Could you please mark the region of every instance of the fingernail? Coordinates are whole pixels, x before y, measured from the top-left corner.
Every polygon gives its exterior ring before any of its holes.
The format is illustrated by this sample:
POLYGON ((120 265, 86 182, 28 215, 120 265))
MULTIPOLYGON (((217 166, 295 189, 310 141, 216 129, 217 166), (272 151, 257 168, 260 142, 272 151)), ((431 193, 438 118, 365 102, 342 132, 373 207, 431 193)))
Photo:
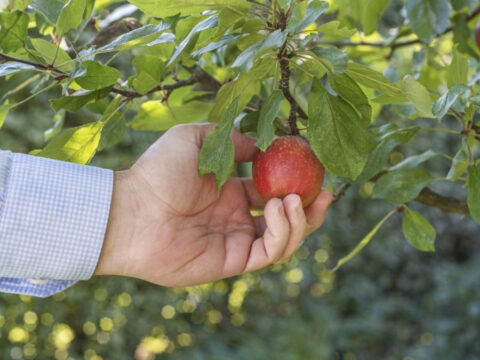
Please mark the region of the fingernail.
POLYGON ((303 211, 302 201, 300 196, 299 195, 295 195, 295 207, 297 210, 298 211, 303 211))
POLYGON ((291 204, 297 212, 303 211, 303 208, 301 199, 299 195, 295 194, 291 194, 289 195, 288 196, 288 200, 286 200, 290 202, 293 204, 291 204))

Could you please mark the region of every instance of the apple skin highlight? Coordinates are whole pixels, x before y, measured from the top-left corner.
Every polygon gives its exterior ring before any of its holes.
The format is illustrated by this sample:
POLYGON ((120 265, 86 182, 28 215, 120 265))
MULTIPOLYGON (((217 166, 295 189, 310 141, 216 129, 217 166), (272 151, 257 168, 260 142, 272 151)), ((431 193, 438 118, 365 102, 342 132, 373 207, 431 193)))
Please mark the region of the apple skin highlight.
POLYGON ((303 207, 307 207, 314 200, 321 190, 325 173, 324 167, 311 148, 307 140, 300 136, 289 135, 275 139, 265 152, 261 151, 257 154, 253 161, 252 168, 252 176, 255 187, 261 196, 267 201, 272 198, 282 198, 289 194, 296 194, 300 196, 303 207))

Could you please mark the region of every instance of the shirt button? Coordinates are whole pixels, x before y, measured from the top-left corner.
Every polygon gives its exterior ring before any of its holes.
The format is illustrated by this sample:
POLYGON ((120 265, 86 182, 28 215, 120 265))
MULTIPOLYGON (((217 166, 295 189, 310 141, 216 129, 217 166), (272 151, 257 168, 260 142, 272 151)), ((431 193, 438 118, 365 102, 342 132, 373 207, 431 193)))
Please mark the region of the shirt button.
POLYGON ((37 285, 45 285, 47 282, 47 280, 45 279, 29 279, 30 283, 37 285))

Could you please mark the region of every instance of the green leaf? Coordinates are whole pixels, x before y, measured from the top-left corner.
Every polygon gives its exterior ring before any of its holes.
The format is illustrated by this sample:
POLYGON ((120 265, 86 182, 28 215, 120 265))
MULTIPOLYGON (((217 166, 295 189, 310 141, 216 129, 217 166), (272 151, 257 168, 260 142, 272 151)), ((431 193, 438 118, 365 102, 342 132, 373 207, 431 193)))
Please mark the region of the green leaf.
POLYGON ((287 32, 291 34, 295 34, 302 31, 305 28, 317 20, 317 18, 325 12, 329 5, 327 1, 313 0, 308 2, 306 7, 303 12, 301 10, 303 6, 298 6, 302 3, 297 2, 292 15, 289 20, 287 27, 287 32))
POLYGON ((434 180, 433 177, 423 170, 418 168, 402 168, 390 172, 384 175, 376 182, 372 192, 372 198, 383 199, 399 204, 408 202, 416 198, 423 188, 424 188, 434 180))
POLYGON ((21 63, 12 62, 8 62, 6 63, 0 64, 0 77, 10 75, 24 71, 29 70, 35 70, 36 68, 32 65, 25 64, 21 63))
POLYGON ((59 0, 34 0, 31 5, 34 10, 41 14, 52 24, 56 24, 58 18, 62 10, 64 5, 63 1, 59 0))
POLYGON ((226 182, 231 174, 234 165, 235 153, 234 145, 231 136, 234 126, 234 120, 238 114, 238 98, 236 98, 228 107, 222 118, 210 135, 206 138, 200 151, 199 166, 199 172, 201 176, 212 173, 215 174, 216 183, 219 188, 226 182))
POLYGON ((369 244, 374 235, 378 232, 381 227, 391 216, 397 212, 395 208, 382 218, 374 227, 355 247, 349 254, 339 260, 336 265, 331 271, 336 271, 343 265, 355 257, 365 246, 369 244))
POLYGON ((192 52, 191 55, 193 57, 197 57, 205 53, 212 52, 229 44, 233 42, 237 39, 239 38, 239 36, 234 34, 227 34, 218 41, 216 42, 210 42, 209 44, 202 48, 198 50, 192 52))
POLYGON ((183 16, 192 15, 198 15, 207 10, 218 10, 226 8, 230 8, 236 10, 246 9, 250 8, 250 2, 243 0, 211 0, 207 1, 203 0, 178 0, 174 1, 168 0, 129 0, 129 2, 138 7, 148 15, 163 18, 178 14, 182 14, 183 16))
POLYGON ((452 87, 438 99, 434 102, 433 106, 432 111, 434 115, 437 119, 441 120, 455 103, 459 96, 467 92, 470 89, 465 85, 460 85, 460 84, 452 87))
POLYGON ((4 13, 0 12, 0 50, 6 53, 14 52, 24 46, 27 36, 27 32, 29 21, 29 16, 20 11, 16 11, 9 13, 4 13))
POLYGON ((449 17, 449 8, 447 0, 407 0, 406 6, 407 12, 407 16, 410 22, 410 26, 412 30, 423 42, 430 43, 437 34, 440 34, 447 29, 449 17))
POLYGON ((32 152, 33 154, 54 159, 73 162, 81 164, 88 164, 96 152, 104 123, 100 122, 94 122, 79 127, 71 128, 66 130, 49 142, 43 150, 39 150, 32 152))
POLYGON ((183 104, 170 105, 167 103, 153 100, 142 103, 140 110, 134 118, 129 122, 129 126, 135 130, 154 131, 164 131, 178 124, 197 122, 202 120, 206 120, 208 112, 211 108, 212 104, 199 101, 194 101, 183 104))
POLYGON ((354 35, 357 31, 356 29, 350 28, 345 27, 341 28, 342 23, 336 19, 332 21, 328 22, 317 27, 317 32, 320 34, 327 35, 330 37, 342 39, 349 38, 354 35))
POLYGON ((210 122, 219 122, 229 105, 238 97, 238 108, 242 110, 247 104, 253 96, 259 92, 259 81, 269 72, 271 63, 261 63, 248 72, 241 74, 233 81, 226 83, 221 87, 216 96, 215 102, 211 110, 208 118, 210 122))
POLYGON ((478 223, 480 223, 480 167, 474 165, 470 170, 467 179, 467 184, 468 188, 467 193, 467 204, 471 215, 474 220, 478 223))
POLYGON ((1 105, 0 106, 0 127, 2 127, 6 118, 7 115, 9 111, 11 106, 8 104, 3 104, 1 105))
POLYGON ((71 30, 77 28, 81 24, 83 20, 83 16, 86 8, 86 0, 68 0, 66 4, 63 7, 58 17, 57 22, 57 31, 59 36, 71 30))
POLYGON ((402 87, 392 83, 382 74, 364 65, 352 62, 349 62, 346 72, 351 78, 361 85, 373 89, 382 93, 389 98, 396 102, 405 102, 408 100, 403 92, 402 87))
POLYGON ((57 45, 54 44, 46 40, 38 38, 33 38, 35 39, 30 39, 30 43, 31 43, 35 51, 37 56, 41 57, 44 60, 45 64, 53 65, 60 70, 69 71, 73 68, 73 61, 67 53, 57 45))
POLYGON ((62 130, 64 123, 66 112, 67 111, 61 110, 54 115, 53 120, 53 126, 50 128, 44 131, 44 139, 49 140, 56 136, 62 130))
POLYGON ((462 53, 474 58, 478 57, 477 53, 473 46, 476 46, 475 42, 471 41, 473 32, 468 25, 467 13, 462 15, 457 15, 456 20, 453 25, 453 43, 457 45, 457 50, 462 53))
POLYGON ((110 91, 109 87, 96 91, 92 91, 80 90, 74 93, 73 95, 59 98, 51 99, 50 102, 52 108, 56 111, 63 109, 70 112, 77 112, 80 108, 89 103, 93 101, 97 101, 109 95, 110 91))
POLYGON ((405 211, 402 222, 402 230, 405 237, 408 242, 417 249, 421 251, 426 251, 435 252, 435 244, 436 232, 430 222, 423 217, 417 212, 407 208, 405 211))
POLYGON ((455 10, 461 10, 464 8, 468 9, 472 9, 476 4, 477 6, 477 0, 450 0, 451 5, 452 5, 455 10))
POLYGON ((241 133, 246 133, 257 134, 258 132, 258 127, 259 117, 260 111, 252 111, 254 112, 242 113, 243 116, 240 119, 238 127, 241 133))
POLYGON ((366 0, 366 4, 364 7, 362 17, 363 32, 367 35, 371 34, 377 29, 378 23, 389 3, 389 0, 366 0))
POLYGON ((314 80, 309 96, 308 106, 309 120, 307 132, 311 146, 319 158, 328 170, 337 176, 355 179, 361 173, 370 153, 372 145, 363 122, 349 104, 344 100, 327 92, 319 81, 314 80))
POLYGON ((279 90, 274 90, 264 102, 262 105, 258 121, 258 127, 257 132, 258 140, 255 145, 263 151, 270 145, 273 140, 275 136, 275 129, 273 123, 280 109, 280 106, 284 99, 283 93, 279 90))
POLYGON ((318 61, 322 63, 325 68, 332 74, 337 75, 341 74, 347 69, 348 61, 348 57, 346 53, 334 47, 316 47, 311 50, 317 57, 318 61))
POLYGON ((158 56, 146 55, 140 55, 135 58, 132 63, 136 69, 137 75, 132 79, 131 83, 135 90, 141 94, 145 94, 159 85, 160 85, 163 78, 165 63, 158 56))
POLYGON ((190 56, 190 51, 197 40, 200 32, 210 29, 218 25, 218 20, 217 15, 213 15, 199 22, 189 33, 182 41, 175 50, 173 54, 170 58, 167 64, 167 67, 177 62, 184 53, 188 53, 190 56))
POLYGON ((407 75, 402 82, 403 91, 404 93, 415 108, 419 117, 434 118, 432 111, 432 101, 428 90, 411 76, 407 75))
POLYGON ((164 32, 170 28, 170 24, 162 22, 158 25, 149 24, 137 29, 133 30, 118 37, 98 49, 95 53, 114 51, 125 51, 134 48, 138 48, 145 45, 149 46, 155 44, 172 42, 175 36, 164 32))
POLYGON ((372 120, 372 109, 367 97, 362 90, 353 79, 346 74, 343 74, 329 77, 329 82, 336 93, 341 96, 344 101, 348 103, 355 112, 358 118, 362 120, 366 126, 370 124, 372 120))
POLYGON ((239 54, 231 66, 233 68, 238 68, 240 71, 245 72, 249 71, 252 67, 255 59, 258 54, 263 51, 268 49, 281 47, 285 41, 287 33, 280 30, 276 30, 268 34, 268 36, 245 49, 242 53, 239 54))
POLYGON ((104 65, 92 60, 82 62, 83 69, 75 73, 73 79, 81 86, 85 89, 90 90, 99 90, 106 87, 114 85, 122 74, 116 69, 109 66, 104 65))
POLYGON ((456 47, 453 52, 453 57, 451 63, 447 69, 447 84, 449 88, 451 88, 457 85, 461 85, 465 86, 464 84, 468 83, 469 79, 469 69, 468 58, 460 54, 456 47))
POLYGON ((377 145, 371 154, 361 174, 357 179, 358 182, 364 182, 369 180, 378 173, 383 170, 392 150, 399 145, 407 143, 417 132, 421 128, 417 127, 403 128, 398 128, 398 126, 390 124, 379 130, 381 134, 377 141, 377 145))
POLYGON ((408 157, 399 163, 389 168, 390 171, 397 170, 403 168, 409 167, 410 168, 416 167, 421 164, 431 159, 440 155, 440 154, 432 150, 427 150, 421 154, 408 157))
POLYGON ((101 136, 98 147, 98 151, 102 151, 104 148, 112 146, 120 142, 123 138, 127 127, 125 118, 124 114, 120 113, 116 113, 111 119, 111 120, 107 122, 102 130, 101 136))
POLYGON ((126 127, 126 123, 124 115, 121 111, 122 107, 122 96, 117 95, 108 105, 103 113, 102 118, 98 121, 104 124, 98 146, 98 151, 104 150, 103 149, 108 146, 111 146, 119 142, 123 137, 125 133, 126 127))
POLYGON ((227 30, 231 28, 245 19, 248 14, 248 10, 242 11, 238 9, 224 8, 218 12, 218 23, 217 32, 214 38, 216 39, 219 37, 224 36, 227 32, 227 30))
POLYGON ((451 181, 455 181, 465 174, 470 164, 468 145, 466 141, 462 141, 462 145, 461 147, 452 160, 452 164, 446 177, 446 179, 451 181))
POLYGON ((334 73, 335 69, 329 61, 321 60, 317 55, 310 51, 299 51, 297 54, 301 60, 297 65, 302 72, 309 77, 309 81, 313 78, 321 79, 326 73, 327 71, 326 65, 331 67, 330 71, 334 73))

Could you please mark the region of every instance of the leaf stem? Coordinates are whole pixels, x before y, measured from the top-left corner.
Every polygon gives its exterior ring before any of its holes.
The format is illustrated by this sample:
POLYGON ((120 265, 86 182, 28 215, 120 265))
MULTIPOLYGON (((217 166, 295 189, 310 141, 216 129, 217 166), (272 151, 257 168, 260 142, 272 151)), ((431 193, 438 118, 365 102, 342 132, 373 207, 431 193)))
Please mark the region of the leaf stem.
POLYGON ((337 271, 340 267, 349 261, 357 255, 370 241, 384 223, 393 215, 399 212, 404 210, 404 206, 402 205, 392 210, 383 217, 374 227, 354 248, 349 254, 343 257, 338 261, 336 265, 331 271, 333 272, 337 271))
POLYGON ((58 82, 54 81, 47 86, 41 89, 37 92, 22 100, 17 103, 11 105, 10 109, 13 109, 27 102, 44 92, 49 90, 57 85, 57 83, 58 82))

